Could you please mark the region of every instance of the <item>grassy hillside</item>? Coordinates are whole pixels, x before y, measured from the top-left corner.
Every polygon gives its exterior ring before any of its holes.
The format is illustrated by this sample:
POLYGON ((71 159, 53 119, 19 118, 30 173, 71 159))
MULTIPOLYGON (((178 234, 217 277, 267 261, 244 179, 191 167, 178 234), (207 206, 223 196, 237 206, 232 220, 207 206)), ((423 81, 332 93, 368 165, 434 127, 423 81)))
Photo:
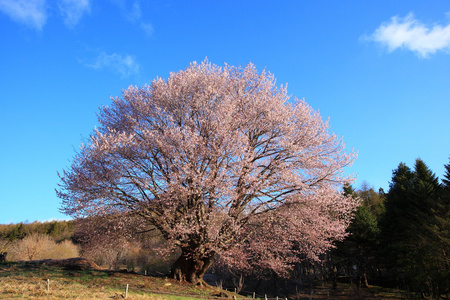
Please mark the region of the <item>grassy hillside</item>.
MULTIPOLYGON (((92 269, 86 270, 72 270, 62 267, 25 263, 9 263, 0 264, 0 299, 124 299, 126 294, 126 287, 128 283, 127 299, 167 299, 180 300, 224 298, 231 298, 235 296, 239 299, 245 299, 244 296, 220 290, 214 287, 200 287, 166 278, 146 276, 135 274, 92 269), (49 280, 49 290, 47 290, 47 280, 49 280)), ((395 290, 373 287, 366 289, 357 290, 355 286, 341 284, 338 290, 333 290, 325 286, 316 287, 314 294, 300 294, 289 299, 408 299, 408 295, 395 290)))
MULTIPOLYGON (((168 279, 125 273, 97 270, 74 271, 61 267, 55 267, 14 262, 0 263, 0 299, 120 299, 124 297, 127 283, 129 287, 127 299, 198 299, 215 298, 226 295, 230 297, 234 294, 224 292, 212 287, 197 287, 168 279), (48 278, 50 283, 50 290, 46 291, 48 278)), ((73 221, 55 221, 53 222, 40 222, 0 225, 0 252, 9 251, 7 259, 14 261, 32 258, 15 258, 15 251, 28 252, 17 246, 25 241, 27 237, 34 235, 45 235, 52 238, 59 246, 73 239, 74 225, 73 221)), ((331 283, 317 281, 312 294, 307 293, 311 290, 309 286, 297 289, 288 289, 290 293, 297 291, 298 295, 291 295, 288 299, 409 299, 411 295, 401 291, 376 287, 358 289, 353 285, 340 283, 337 290, 332 288, 331 283)), ((98 259, 93 255, 89 258, 97 263, 110 268, 113 263, 106 261, 110 252, 121 259, 115 262, 119 267, 138 271, 149 270, 153 271, 166 268, 167 264, 163 265, 160 258, 151 251, 153 245, 146 239, 142 238, 146 243, 135 245, 144 247, 131 247, 127 244, 119 249, 108 249, 102 246, 97 254, 98 259)), ((249 277, 245 283, 245 290, 250 294, 257 289, 249 277)), ((33 259, 50 258, 48 249, 42 249, 47 256, 43 257, 36 255, 33 259)), ((263 291, 272 292, 276 295, 283 295, 283 291, 275 291, 263 288, 263 291)), ((74 257, 59 254, 52 258, 74 257)), ((88 255, 90 251, 83 251, 82 256, 88 255)), ((235 295, 242 300, 244 296, 235 295)), ((271 286, 271 280, 265 282, 271 286)), ((263 299, 265 295, 256 295, 263 299)))
POLYGON ((212 287, 197 287, 187 283, 181 283, 170 279, 145 276, 135 274, 97 270, 68 270, 61 267, 36 265, 21 263, 0 264, 0 299, 7 299, 17 298, 24 299, 121 299, 125 297, 127 283, 129 286, 127 299, 203 299, 207 297, 213 297, 221 291, 212 287), (49 280, 49 292, 47 288, 47 280, 49 280))

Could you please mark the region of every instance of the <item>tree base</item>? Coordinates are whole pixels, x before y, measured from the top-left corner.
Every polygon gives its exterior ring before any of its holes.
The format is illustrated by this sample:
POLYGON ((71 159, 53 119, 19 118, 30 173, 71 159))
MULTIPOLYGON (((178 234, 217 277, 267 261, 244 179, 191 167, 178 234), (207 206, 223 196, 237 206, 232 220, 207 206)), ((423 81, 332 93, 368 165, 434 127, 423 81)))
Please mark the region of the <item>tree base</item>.
POLYGON ((171 277, 179 281, 186 281, 197 285, 204 286, 209 285, 202 279, 207 270, 212 264, 214 259, 215 253, 211 253, 205 256, 200 256, 197 254, 183 251, 181 255, 173 265, 171 271, 171 277))

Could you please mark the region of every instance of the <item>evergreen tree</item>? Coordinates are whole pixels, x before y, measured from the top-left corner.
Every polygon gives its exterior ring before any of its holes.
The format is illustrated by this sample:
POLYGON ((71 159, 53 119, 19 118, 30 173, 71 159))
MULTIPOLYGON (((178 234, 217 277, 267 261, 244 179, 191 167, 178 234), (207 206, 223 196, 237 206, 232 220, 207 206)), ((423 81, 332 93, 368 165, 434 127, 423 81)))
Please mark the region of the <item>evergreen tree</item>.
POLYGON ((25 228, 23 223, 18 223, 20 224, 16 224, 11 232, 7 235, 7 239, 12 242, 13 241, 17 239, 21 239, 25 237, 26 235, 26 233, 25 228))
POLYGON ((412 206, 410 211, 411 217, 415 220, 410 226, 413 233, 409 242, 410 248, 407 256, 409 264, 404 267, 408 275, 408 281, 414 288, 423 294, 436 295, 436 288, 435 271, 438 266, 436 258, 439 257, 439 246, 436 241, 433 231, 435 224, 435 214, 436 208, 439 202, 440 185, 437 177, 425 164, 422 160, 417 159, 415 165, 415 173, 412 193, 411 198, 412 206))
POLYGON ((445 175, 444 173, 444 178, 442 179, 442 183, 444 190, 446 190, 447 193, 450 193, 450 163, 444 166, 446 170, 445 175))
POLYGON ((404 244, 407 238, 406 233, 410 224, 405 212, 409 210, 409 205, 408 201, 413 181, 413 172, 405 164, 400 163, 396 170, 393 171, 393 175, 389 190, 386 197, 385 207, 386 209, 381 221, 382 237, 382 242, 381 255, 388 270, 392 270, 395 274, 398 268, 396 268, 405 255, 406 248, 404 244))
POLYGON ((435 296, 439 295, 436 280, 437 259, 440 255, 440 247, 436 240, 434 229, 436 225, 436 210, 439 206, 441 190, 438 179, 422 160, 417 158, 413 172, 402 162, 394 172, 386 200, 386 210, 382 222, 382 237, 383 249, 381 253, 384 259, 387 269, 392 270, 392 274, 398 283, 404 284, 406 288, 425 294, 435 296))
POLYGON ((354 198, 356 198, 357 197, 356 192, 351 184, 347 183, 345 185, 344 183, 343 190, 343 194, 346 196, 350 196, 350 195, 354 198))
POLYGON ((434 272, 433 276, 435 295, 450 294, 450 163, 445 166, 446 171, 442 180, 439 202, 436 204, 434 224, 430 229, 430 236, 432 236, 435 244, 436 255, 433 259, 433 270, 434 272))

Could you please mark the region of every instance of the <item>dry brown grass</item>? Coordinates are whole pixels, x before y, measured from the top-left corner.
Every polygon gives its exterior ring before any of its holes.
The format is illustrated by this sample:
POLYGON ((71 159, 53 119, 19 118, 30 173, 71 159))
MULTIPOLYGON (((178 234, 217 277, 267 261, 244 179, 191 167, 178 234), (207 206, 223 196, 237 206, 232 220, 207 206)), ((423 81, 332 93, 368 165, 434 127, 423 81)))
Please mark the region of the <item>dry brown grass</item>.
POLYGON ((60 267, 19 263, 11 263, 0 266, 0 299, 123 299, 125 295, 125 287, 129 284, 128 299, 149 299, 153 300, 166 299, 178 300, 183 299, 202 299, 212 297, 219 291, 212 287, 198 287, 185 283, 180 283, 171 279, 146 276, 135 274, 95 270, 67 270, 60 267), (47 279, 49 279, 50 287, 47 292, 47 279))
MULTIPOLYGON (((91 269, 75 270, 68 270, 67 266, 62 266, 34 263, 6 263, 0 265, 0 299, 123 299, 125 295, 125 287, 129 284, 128 299, 135 300, 148 299, 153 300, 168 299, 177 300, 210 299, 218 296, 221 292, 229 296, 235 295, 239 299, 244 299, 241 295, 225 292, 213 287, 198 287, 188 283, 183 283, 167 278, 146 276, 134 274, 91 269), (50 279, 50 288, 47 292, 47 279, 50 279)), ((299 294, 289 299, 404 299, 411 299, 411 295, 401 291, 376 287, 371 287, 367 289, 356 289, 355 285, 345 284, 339 284, 339 289, 333 290, 330 285, 315 289, 314 294, 299 294)))
MULTIPOLYGON (((1 278, 0 298, 5 299, 11 298, 34 299, 104 299, 111 298, 112 290, 107 290, 103 287, 97 287, 86 289, 85 285, 80 283, 67 281, 68 280, 52 279, 50 282, 50 291, 47 291, 47 281, 40 278, 33 279, 20 277, 1 278)), ((133 298, 134 299, 145 299, 143 298, 133 298)))

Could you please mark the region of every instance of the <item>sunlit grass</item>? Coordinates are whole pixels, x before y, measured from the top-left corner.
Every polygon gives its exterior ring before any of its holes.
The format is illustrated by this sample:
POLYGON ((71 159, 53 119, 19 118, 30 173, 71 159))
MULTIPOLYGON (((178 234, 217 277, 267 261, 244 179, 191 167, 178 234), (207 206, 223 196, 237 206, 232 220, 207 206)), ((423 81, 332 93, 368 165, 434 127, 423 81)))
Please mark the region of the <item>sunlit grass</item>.
POLYGON ((30 266, 17 264, 0 265, 0 299, 123 299, 126 294, 126 287, 128 283, 127 299, 161 299, 186 300, 201 299, 205 297, 211 297, 218 290, 211 287, 196 287, 189 284, 184 284, 165 278, 158 278, 133 274, 118 273, 105 271, 72 271, 61 268, 41 266, 30 266), (47 279, 49 284, 47 289, 47 279))
MULTIPOLYGON (((212 287, 200 287, 166 278, 145 276, 136 274, 96 270, 67 270, 63 268, 38 265, 29 265, 21 263, 8 263, 0 265, 0 299, 124 299, 126 294, 126 286, 129 285, 127 299, 158 299, 189 300, 213 298, 222 290, 212 287), (49 288, 47 291, 47 280, 49 280, 49 288)), ((331 284, 324 283, 314 289, 314 293, 298 293, 294 298, 299 300, 304 299, 411 299, 410 295, 403 291, 373 286, 357 289, 355 285, 339 283, 337 289, 332 289, 331 284)), ((241 300, 244 296, 234 294, 241 300)), ((227 293, 232 297, 232 293, 227 293)))

